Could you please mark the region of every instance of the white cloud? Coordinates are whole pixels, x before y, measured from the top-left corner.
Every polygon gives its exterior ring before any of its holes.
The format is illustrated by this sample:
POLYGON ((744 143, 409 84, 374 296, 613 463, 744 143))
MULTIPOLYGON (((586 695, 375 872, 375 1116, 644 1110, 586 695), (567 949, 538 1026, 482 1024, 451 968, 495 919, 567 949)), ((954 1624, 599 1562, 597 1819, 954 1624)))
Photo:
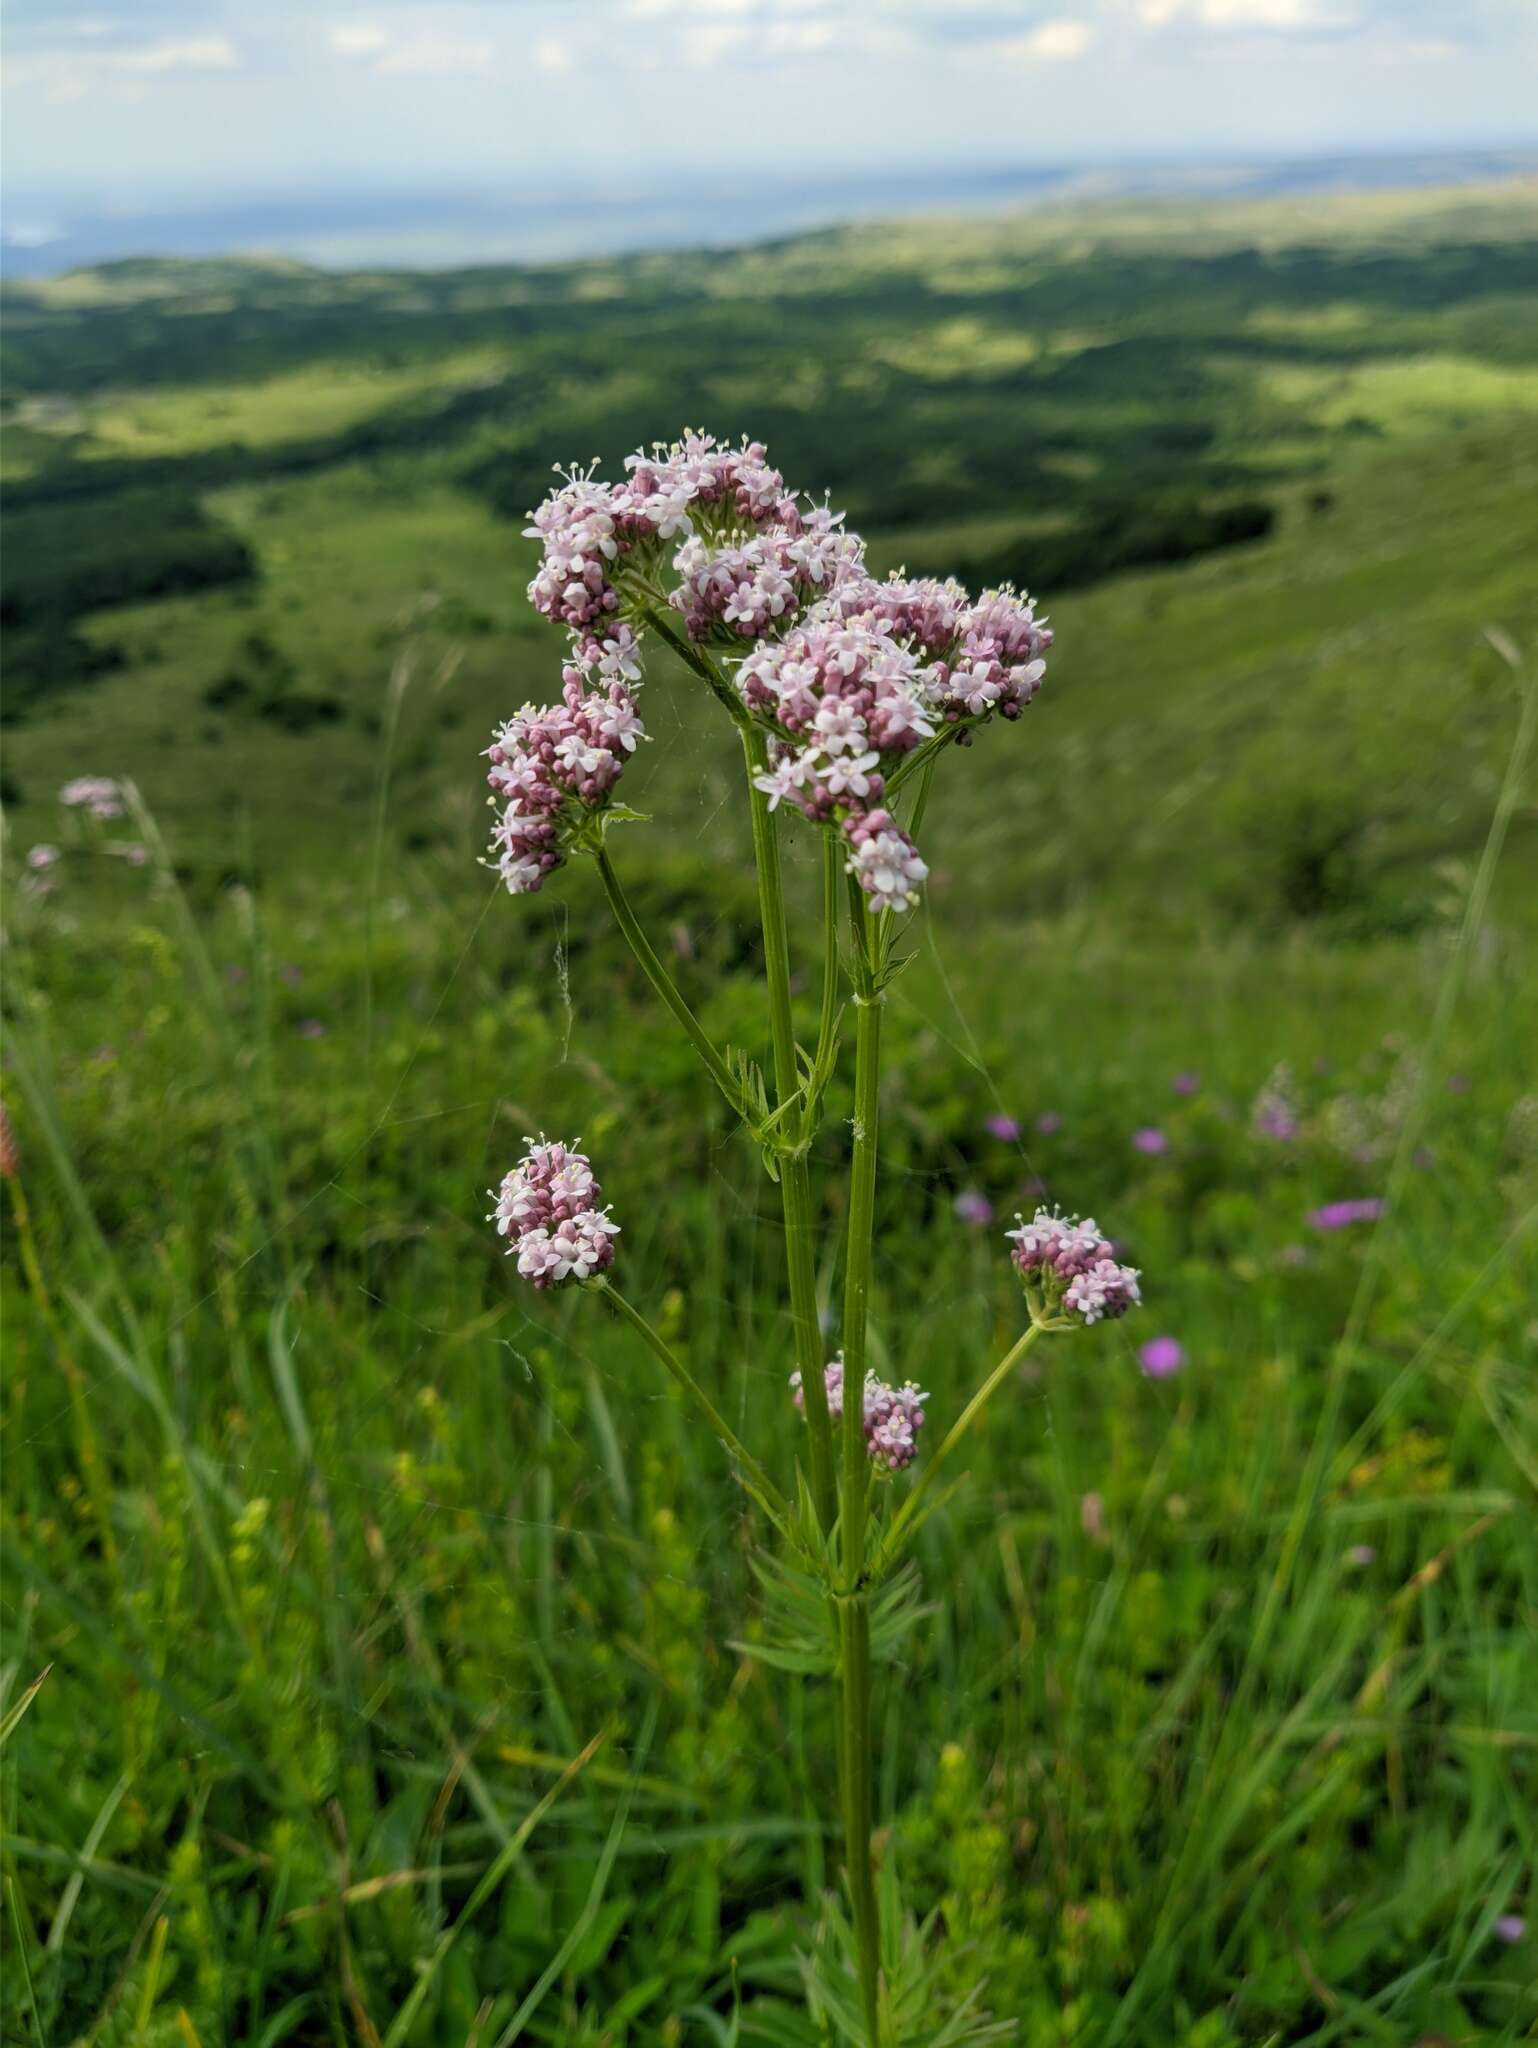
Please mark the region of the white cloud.
POLYGON ((1355 17, 1349 9, 1333 0, 1137 0, 1136 15, 1145 28, 1160 29, 1182 20, 1217 30, 1295 33, 1352 26, 1355 17))
POLYGON ((328 32, 327 40, 331 49, 339 55, 353 57, 376 55, 388 46, 391 40, 390 32, 377 24, 365 22, 335 24, 328 32))
POLYGON ((1100 31, 1090 23, 1065 17, 1044 21, 1024 35, 980 44, 976 53, 981 61, 1031 66, 1076 60, 1086 54, 1097 42, 1100 31))
POLYGON ((167 40, 137 48, 127 48, 93 54, 89 61, 119 72, 136 75, 152 75, 183 70, 202 71, 236 69, 240 63, 239 53, 228 37, 221 34, 177 40, 167 40))
POLYGON ((382 74, 445 76, 482 70, 492 62, 496 53, 496 45, 491 38, 436 33, 427 31, 390 43, 377 58, 375 69, 382 74))
POLYGON ((534 68, 551 75, 567 75, 576 68, 576 57, 569 39, 554 33, 536 37, 531 54, 534 68))

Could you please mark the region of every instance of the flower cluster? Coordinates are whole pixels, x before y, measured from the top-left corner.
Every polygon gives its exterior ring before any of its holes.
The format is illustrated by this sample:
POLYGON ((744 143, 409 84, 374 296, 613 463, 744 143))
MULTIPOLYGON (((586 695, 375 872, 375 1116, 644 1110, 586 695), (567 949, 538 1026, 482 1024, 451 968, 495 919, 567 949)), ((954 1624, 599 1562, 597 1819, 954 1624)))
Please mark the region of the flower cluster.
POLYGON ((113 778, 87 775, 74 778, 64 784, 59 791, 59 801, 65 808, 84 809, 90 817, 106 822, 123 815, 124 805, 120 786, 113 778))
POLYGON ((571 1146, 542 1139, 526 1141, 525 1157, 504 1178, 495 1195, 496 1206, 488 1220, 494 1220, 498 1234, 508 1239, 508 1255, 517 1257, 519 1274, 536 1287, 546 1288, 570 1278, 583 1280, 607 1269, 613 1262, 613 1239, 619 1228, 598 1205, 602 1193, 586 1156, 571 1146))
POLYGON ((783 629, 810 604, 836 593, 846 582, 863 576, 863 543, 842 529, 841 516, 819 507, 802 514, 792 503, 772 528, 715 548, 696 535, 685 541, 674 556, 673 568, 680 579, 668 602, 683 614, 689 637, 700 641, 719 631, 741 638, 756 639, 783 629))
POLYGON ((644 568, 666 541, 690 542, 698 521, 717 532, 757 528, 785 516, 786 526, 801 524, 780 474, 769 467, 761 444, 745 442, 737 449, 720 447, 710 435, 686 433, 682 441, 628 457, 626 480, 612 486, 589 472, 573 472, 532 514, 526 536, 541 541, 544 556, 528 593, 537 610, 572 629, 584 651, 622 632, 620 579, 629 557, 639 554, 644 568))
POLYGON ((573 833, 606 805, 631 753, 645 733, 632 696, 622 680, 603 680, 607 670, 593 663, 566 666, 561 702, 551 707, 527 706, 498 730, 486 755, 490 764, 487 778, 498 815, 492 832, 491 857, 510 893, 531 893, 539 888, 548 872, 562 863, 573 833))
POLYGON ((1073 1221, 1039 1208, 1029 1223, 1022 1218, 1017 1229, 1005 1234, 1013 1244, 1012 1261, 1028 1287, 1040 1288, 1049 1314, 1060 1310, 1079 1317, 1087 1325, 1124 1314, 1140 1301, 1139 1271, 1116 1260, 1113 1246, 1101 1236, 1094 1218, 1073 1221))
MULTIPOLYGON (((910 1381, 896 1389, 868 1371, 864 1384, 863 1423, 868 1456, 878 1468, 893 1472, 907 1467, 917 1455, 917 1434, 925 1420, 924 1404, 930 1396, 910 1381)), ((842 1420, 844 1401, 844 1366, 841 1352, 825 1366, 824 1374, 830 1418, 836 1422, 842 1420)), ((798 1371, 791 1375, 790 1383, 796 1408, 804 1413, 803 1375, 798 1371)))

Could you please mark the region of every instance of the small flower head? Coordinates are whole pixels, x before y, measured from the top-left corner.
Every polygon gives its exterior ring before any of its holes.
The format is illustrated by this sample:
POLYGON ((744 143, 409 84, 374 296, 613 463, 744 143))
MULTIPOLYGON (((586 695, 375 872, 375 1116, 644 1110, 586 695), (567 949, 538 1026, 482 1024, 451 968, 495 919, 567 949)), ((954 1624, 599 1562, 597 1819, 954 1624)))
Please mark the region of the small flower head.
MULTIPOLYGON (((917 1454, 917 1435, 924 1423, 924 1405, 930 1396, 910 1381, 896 1389, 867 1372, 864 1389, 863 1424, 867 1453, 877 1470, 894 1472, 911 1463, 917 1454)), ((842 1420, 844 1404, 844 1364, 841 1352, 823 1368, 830 1419, 837 1424, 842 1420)), ((789 1377, 794 1403, 799 1412, 805 1412, 804 1385, 799 1370, 789 1377)))
POLYGON ((1140 1348, 1139 1363, 1144 1373, 1150 1378, 1161 1379, 1173 1377, 1181 1371, 1185 1363, 1185 1353, 1179 1341, 1172 1336, 1164 1335, 1154 1338, 1140 1348))
POLYGON ((59 801, 65 808, 82 809, 90 816, 103 822, 123 816, 124 804, 120 784, 110 777, 87 775, 73 778, 65 783, 59 791, 59 801))
POLYGON ((542 1139, 526 1141, 525 1157, 505 1176, 494 1196, 496 1206, 489 1218, 508 1241, 508 1256, 516 1256, 520 1275, 537 1287, 546 1288, 569 1278, 585 1279, 608 1268, 613 1262, 613 1239, 619 1227, 597 1206, 602 1193, 586 1156, 571 1146, 542 1139))
POLYGON ((1368 1197, 1341 1200, 1326 1204, 1308 1214, 1307 1221, 1316 1230, 1331 1231, 1377 1220, 1385 1213, 1385 1204, 1381 1198, 1368 1197))
POLYGON ((36 874, 46 873, 57 865, 61 858, 60 849, 55 845, 48 843, 40 843, 32 846, 26 854, 25 861, 27 869, 36 874))
POLYGON ((1006 1233, 1013 1246, 1011 1257, 1038 1320, 1051 1321, 1061 1316, 1076 1317, 1087 1325, 1124 1314, 1140 1301, 1139 1272, 1116 1259, 1114 1246, 1103 1238, 1094 1219, 1071 1220, 1040 1208, 1028 1223, 1022 1217, 1016 1230, 1006 1233))

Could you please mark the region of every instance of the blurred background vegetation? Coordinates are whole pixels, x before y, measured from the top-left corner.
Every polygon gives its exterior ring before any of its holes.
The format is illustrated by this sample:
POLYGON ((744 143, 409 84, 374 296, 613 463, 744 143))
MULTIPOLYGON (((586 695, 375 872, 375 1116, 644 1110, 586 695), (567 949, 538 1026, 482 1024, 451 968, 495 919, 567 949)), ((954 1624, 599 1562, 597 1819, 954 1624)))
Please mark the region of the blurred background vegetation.
MULTIPOLYGON (((952 1413, 1019 1320, 998 1232, 1039 1196, 1100 1215, 1146 1272, 1142 1317, 1033 1361, 920 1550, 934 1613, 884 1684, 883 1855, 935 1929, 956 1992, 977 1982, 1028 2045, 1515 2042, 1533 2029, 1538 1444, 1532 1231, 1538 1187, 1531 651, 1538 642, 1538 255, 1531 185, 1252 204, 1098 206, 835 230, 738 250, 433 274, 328 274, 279 261, 125 262, 5 287, 7 1098, 20 1148, 6 1246, 5 2040, 310 2043, 383 2040, 427 1968, 412 2043, 805 2041, 797 1973, 828 1867, 825 1699, 757 1662, 751 1520, 716 1459, 593 1303, 515 1293, 482 1212, 526 1131, 581 1132, 617 1209, 627 1283, 782 1475, 796 1455, 772 1190, 640 985, 582 869, 513 904, 490 888, 479 754, 494 720, 554 688, 561 641, 527 606, 524 519, 552 470, 695 424, 762 437, 789 479, 846 507, 879 566, 1028 584, 1059 634, 1041 701, 946 764, 925 833, 935 877, 894 1002, 881 1213, 877 1361, 952 1413), (56 802, 76 773, 130 779, 130 815, 98 823, 56 802), (1141 1373, 1138 1347, 1163 1334, 1183 1348, 1176 1377, 1141 1373), (1338 1200, 1387 1204, 1377 1223, 1321 1220, 1338 1200)), ((625 794, 654 821, 615 842, 628 888, 718 1037, 757 1046, 756 914, 731 742, 684 672, 656 665, 641 707, 652 736, 625 794)), ((836 1301, 840 1099, 820 1151, 827 1299, 836 1301)), ((810 898, 815 846, 788 826, 792 885, 810 898)))

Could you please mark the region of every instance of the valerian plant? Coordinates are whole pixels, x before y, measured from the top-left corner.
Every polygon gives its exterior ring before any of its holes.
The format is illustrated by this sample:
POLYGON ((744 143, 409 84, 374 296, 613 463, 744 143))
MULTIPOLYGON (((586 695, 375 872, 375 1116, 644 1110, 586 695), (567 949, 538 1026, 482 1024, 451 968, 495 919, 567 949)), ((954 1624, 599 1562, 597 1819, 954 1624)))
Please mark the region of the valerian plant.
POLYGON ((994 720, 1017 721, 1040 687, 1053 637, 1027 597, 1005 586, 974 598, 955 581, 874 579, 842 517, 791 492, 756 442, 733 447, 693 433, 629 458, 619 484, 571 473, 531 517, 543 554, 530 599, 571 634, 559 703, 525 707, 497 732, 487 755, 495 818, 489 858, 513 895, 533 893, 571 856, 593 858, 618 923, 651 984, 760 1150, 782 1200, 794 1402, 805 1418, 807 1458, 788 1491, 730 1426, 693 1372, 614 1282, 617 1235, 588 1159, 571 1145, 533 1140, 496 1192, 495 1221, 522 1278, 538 1289, 577 1284, 597 1294, 635 1331, 720 1443, 779 1542, 758 1564, 773 1632, 754 1652, 776 1667, 833 1678, 848 1913, 830 1903, 805 1980, 818 2019, 861 2048, 979 2040, 1007 2032, 978 2011, 980 1988, 944 2019, 928 2010, 924 1931, 899 1920, 893 1872, 872 1862, 872 1662, 891 1652, 918 1612, 910 1545, 962 1443, 1035 1341, 1121 1315, 1138 1301, 1138 1279, 1093 1224, 1040 1211, 1009 1234, 1026 1310, 1021 1335, 944 1429, 916 1385, 887 1386, 867 1365, 878 1151, 883 1003, 901 962, 897 942, 928 873, 918 845, 935 766, 994 720), (678 657, 739 731, 758 882, 770 1049, 769 1074, 714 1045, 635 919, 608 850, 609 827, 635 815, 615 798, 644 731, 637 704, 648 642, 678 657), (839 1354, 829 1363, 819 1322, 813 1251, 820 1213, 808 1160, 851 1012, 854 1095, 839 1354), (815 1042, 796 1040, 779 832, 791 813, 821 836, 821 1004, 815 1042))

